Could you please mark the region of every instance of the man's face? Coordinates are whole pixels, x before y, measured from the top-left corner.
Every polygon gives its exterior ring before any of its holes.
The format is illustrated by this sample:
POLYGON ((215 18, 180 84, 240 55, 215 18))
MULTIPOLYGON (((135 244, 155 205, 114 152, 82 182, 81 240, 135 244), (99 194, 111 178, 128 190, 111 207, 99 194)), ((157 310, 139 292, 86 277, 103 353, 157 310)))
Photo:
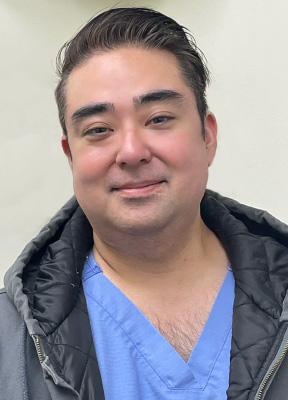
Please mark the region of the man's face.
POLYGON ((205 119, 206 140, 202 135, 202 127, 194 95, 182 78, 178 62, 172 53, 161 50, 150 50, 137 47, 123 47, 95 55, 71 72, 67 84, 67 104, 65 118, 68 136, 62 138, 62 145, 72 167, 75 195, 97 234, 113 232, 124 232, 139 235, 157 232, 167 227, 176 227, 199 216, 199 207, 207 182, 208 168, 214 157, 216 146, 216 121, 210 112, 205 119))

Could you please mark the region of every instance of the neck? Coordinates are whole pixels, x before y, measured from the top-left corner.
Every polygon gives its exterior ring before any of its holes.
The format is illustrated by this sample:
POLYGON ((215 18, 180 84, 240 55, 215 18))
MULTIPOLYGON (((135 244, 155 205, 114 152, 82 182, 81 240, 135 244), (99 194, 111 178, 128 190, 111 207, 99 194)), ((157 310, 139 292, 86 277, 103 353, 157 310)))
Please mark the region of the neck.
POLYGON ((222 270, 226 269, 228 264, 226 255, 220 243, 216 237, 207 227, 199 216, 198 220, 186 230, 163 230, 159 233, 140 236, 116 235, 117 239, 112 242, 103 240, 99 235, 94 232, 94 255, 97 261, 101 266, 105 275, 119 286, 130 285, 136 290, 145 288, 153 290, 165 286, 167 290, 173 286, 182 287, 188 284, 191 291, 191 284, 195 285, 200 281, 205 281, 204 277, 213 274, 216 265, 222 270))

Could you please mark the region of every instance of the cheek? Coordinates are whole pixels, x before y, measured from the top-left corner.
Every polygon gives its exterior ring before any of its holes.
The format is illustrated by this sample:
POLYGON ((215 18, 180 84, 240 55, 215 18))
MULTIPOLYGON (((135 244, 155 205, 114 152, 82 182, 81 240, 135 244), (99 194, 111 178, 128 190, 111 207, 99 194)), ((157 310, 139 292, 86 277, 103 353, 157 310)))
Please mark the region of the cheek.
POLYGON ((96 151, 92 149, 84 152, 78 152, 73 158, 73 175, 75 183, 83 184, 96 181, 102 177, 105 173, 106 169, 107 161, 103 156, 103 152, 96 151))
POLYGON ((190 202, 192 197, 202 197, 207 184, 208 174, 208 168, 206 148, 205 143, 202 139, 198 140, 191 140, 185 136, 182 140, 170 147, 170 151, 167 155, 174 172, 174 187, 177 193, 181 193, 182 200, 185 202, 190 202))
POLYGON ((174 167, 180 171, 186 171, 187 174, 207 169, 208 166, 207 161, 207 157, 205 143, 206 142, 197 140, 193 141, 185 136, 176 141, 174 141, 166 146, 165 153, 167 158, 174 167))
POLYGON ((86 210, 94 203, 95 197, 100 200, 102 198, 104 191, 103 192, 104 173, 103 164, 101 164, 101 161, 91 154, 82 154, 78 157, 74 157, 73 162, 73 185, 75 194, 78 201, 82 208, 86 210))

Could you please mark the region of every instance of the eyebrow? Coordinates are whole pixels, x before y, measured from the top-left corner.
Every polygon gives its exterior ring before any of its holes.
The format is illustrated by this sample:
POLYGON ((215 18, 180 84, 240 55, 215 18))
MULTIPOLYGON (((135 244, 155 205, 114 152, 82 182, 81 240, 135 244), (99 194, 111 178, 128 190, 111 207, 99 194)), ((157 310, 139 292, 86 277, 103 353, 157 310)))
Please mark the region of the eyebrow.
MULTIPOLYGON (((184 96, 180 93, 173 90, 165 89, 163 90, 155 90, 133 98, 133 102, 135 107, 139 107, 139 106, 155 102, 177 99, 183 99, 184 96)), ((101 102, 99 103, 95 103, 86 105, 78 109, 73 113, 71 118, 73 123, 77 123, 89 116, 106 113, 107 112, 115 112, 115 107, 113 103, 105 102, 101 102)))
POLYGON ((169 100, 179 99, 183 99, 183 95, 180 93, 176 91, 167 89, 162 90, 152 91, 142 95, 133 98, 133 102, 136 107, 137 107, 141 105, 148 104, 154 102, 169 100))
POLYGON ((115 108, 113 103, 108 103, 102 102, 104 103, 95 103, 87 105, 84 106, 78 109, 73 113, 71 118, 73 122, 77 123, 88 116, 105 113, 108 112, 114 112, 115 108))

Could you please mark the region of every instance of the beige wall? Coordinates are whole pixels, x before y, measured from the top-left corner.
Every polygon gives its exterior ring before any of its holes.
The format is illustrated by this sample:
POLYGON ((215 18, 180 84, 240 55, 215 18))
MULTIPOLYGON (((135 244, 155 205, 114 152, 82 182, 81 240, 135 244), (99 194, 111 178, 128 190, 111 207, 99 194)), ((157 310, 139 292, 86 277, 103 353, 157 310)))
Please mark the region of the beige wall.
MULTIPOLYGON (((287 27, 288 1, 251 0, 195 0, 179 1, 165 0, 141 1, 123 1, 120 5, 151 6, 170 15, 191 29, 207 58, 213 74, 212 84, 208 97, 210 107, 216 114, 219 124, 219 147, 217 159, 211 169, 209 187, 254 206, 268 210, 282 220, 288 222, 288 177, 288 137, 286 119, 288 104, 288 81, 286 77, 288 69, 288 31, 287 27)), ((53 94, 56 80, 54 72, 55 57, 60 46, 89 18, 101 9, 114 5, 117 1, 77 0, 0 0, 0 47, 1 51, 0 74, 0 180, 1 184, 0 233, 0 279, 27 241, 31 239, 72 194, 71 174, 60 148, 61 131, 58 123, 53 94)))

